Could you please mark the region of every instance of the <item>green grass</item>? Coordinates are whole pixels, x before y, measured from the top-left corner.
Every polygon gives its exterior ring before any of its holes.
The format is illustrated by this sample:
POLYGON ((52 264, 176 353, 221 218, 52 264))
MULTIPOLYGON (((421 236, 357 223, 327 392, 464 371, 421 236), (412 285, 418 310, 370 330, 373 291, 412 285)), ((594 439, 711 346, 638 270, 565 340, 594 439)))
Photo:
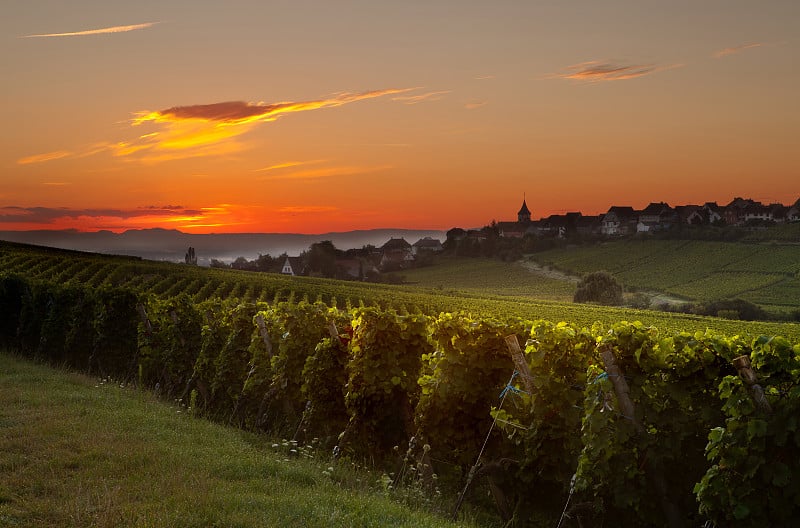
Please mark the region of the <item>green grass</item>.
POLYGON ((356 473, 342 462, 289 458, 274 449, 266 439, 191 417, 179 407, 163 404, 147 393, 36 365, 0 353, 0 527, 205 527, 214 526, 257 527, 454 526, 441 518, 400 505, 381 494, 367 472, 356 473), (330 476, 323 473, 329 465, 335 468, 330 476))
POLYGON ((627 287, 662 291, 700 301, 739 297, 766 307, 773 305, 789 308, 800 308, 800 298, 797 294, 797 281, 800 276, 800 244, 769 244, 666 240, 643 240, 633 239, 580 247, 564 248, 537 253, 531 257, 538 262, 580 274, 603 269, 612 273, 627 287))
POLYGON ((406 270, 402 272, 409 284, 420 287, 442 290, 485 293, 491 292, 497 295, 522 296, 545 300, 562 301, 566 302, 571 301, 575 291, 575 285, 571 282, 545 277, 530 271, 517 262, 509 263, 494 259, 478 258, 454 258, 441 258, 432 266, 416 269, 406 270))

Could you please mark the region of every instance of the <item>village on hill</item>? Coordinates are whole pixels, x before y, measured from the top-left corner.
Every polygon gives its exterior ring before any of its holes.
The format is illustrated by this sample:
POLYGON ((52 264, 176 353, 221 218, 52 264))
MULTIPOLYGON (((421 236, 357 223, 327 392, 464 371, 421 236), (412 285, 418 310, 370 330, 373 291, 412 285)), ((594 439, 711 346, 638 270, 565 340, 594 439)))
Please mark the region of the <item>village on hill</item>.
MULTIPOLYGON (((446 234, 446 241, 426 236, 412 243, 402 238, 391 238, 382 245, 343 250, 336 248, 329 240, 313 244, 308 250, 297 256, 282 255, 278 257, 262 256, 255 262, 239 258, 229 266, 237 269, 274 272, 295 276, 305 275, 374 282, 401 282, 402 278, 393 273, 411 268, 432 265, 437 254, 494 257, 509 260, 519 259, 525 253, 548 248, 560 240, 579 241, 594 241, 630 236, 662 235, 711 228, 723 233, 735 230, 762 230, 779 224, 800 222, 800 199, 790 206, 777 203, 766 204, 750 199, 737 197, 725 206, 710 201, 700 205, 671 206, 664 202, 652 202, 639 211, 630 206, 611 206, 605 214, 584 216, 580 211, 534 219, 524 197, 515 221, 494 221, 480 229, 451 228, 446 234)), ((211 265, 227 266, 215 260, 211 265)))

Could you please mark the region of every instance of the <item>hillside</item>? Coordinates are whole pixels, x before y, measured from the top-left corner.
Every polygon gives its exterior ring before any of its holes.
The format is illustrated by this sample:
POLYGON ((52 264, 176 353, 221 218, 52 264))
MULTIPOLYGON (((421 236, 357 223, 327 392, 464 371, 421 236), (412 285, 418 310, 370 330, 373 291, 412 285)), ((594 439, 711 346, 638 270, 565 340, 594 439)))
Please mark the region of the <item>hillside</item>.
POLYGON ((533 273, 520 262, 504 262, 496 259, 457 257, 444 257, 436 261, 435 265, 416 269, 404 270, 402 273, 408 285, 439 290, 469 292, 480 294, 491 292, 497 295, 528 297, 545 300, 568 302, 572 300, 575 290, 574 281, 562 280, 537 273, 533 273))
POLYGON ((613 273, 627 288, 658 290, 690 300, 706 301, 725 298, 740 298, 757 304, 772 312, 788 311, 800 308, 800 245, 771 243, 764 244, 674 240, 648 240, 631 239, 586 246, 556 249, 534 254, 531 259, 541 264, 578 274, 582 274, 603 269, 613 273))
POLYGON ((114 382, 65 373, 0 354, 0 526, 35 527, 97 526, 101 527, 156 526, 160 527, 215 526, 261 527, 266 526, 309 527, 389 526, 444 527, 452 524, 393 502, 375 489, 368 473, 356 474, 345 465, 325 460, 290 459, 273 448, 269 439, 193 418, 178 406, 161 403, 150 394, 119 386, 114 382), (325 468, 335 466, 332 473, 325 468))
POLYGON ((450 284, 464 286, 468 281, 455 270, 469 270, 468 260, 459 265, 456 261, 448 274, 436 276, 436 267, 420 271, 419 285, 387 285, 207 268, 172 263, 147 261, 132 257, 102 255, 4 242, 0 242, 0 269, 7 273, 16 273, 32 279, 59 284, 124 287, 146 296, 167 298, 184 295, 196 302, 212 299, 235 299, 242 302, 274 302, 306 299, 340 306, 364 304, 420 311, 430 314, 463 311, 483 316, 564 321, 590 326, 594 322, 639 321, 665 330, 686 331, 703 331, 710 329, 729 335, 782 335, 792 338, 800 335, 800 324, 735 321, 691 315, 577 304, 571 302, 547 300, 545 291, 552 287, 555 297, 566 295, 573 286, 531 273, 524 276, 525 286, 507 285, 505 289, 497 286, 507 270, 520 273, 515 267, 489 261, 482 263, 494 272, 482 274, 485 282, 478 288, 459 290, 446 286, 450 284))

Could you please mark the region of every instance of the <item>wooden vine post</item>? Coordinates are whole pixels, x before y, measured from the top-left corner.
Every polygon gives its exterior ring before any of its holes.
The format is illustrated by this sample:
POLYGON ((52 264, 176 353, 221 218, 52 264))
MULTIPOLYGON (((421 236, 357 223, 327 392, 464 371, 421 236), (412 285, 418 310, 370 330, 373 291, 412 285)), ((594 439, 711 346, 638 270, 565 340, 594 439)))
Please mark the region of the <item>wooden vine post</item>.
POLYGON ((138 303, 136 307, 146 331, 147 335, 152 335, 153 331, 153 328, 145 309, 144 304, 138 303))
POLYGON ((533 377, 527 362, 523 354, 516 335, 511 334, 504 339, 506 343, 513 362, 518 373, 525 387, 525 390, 530 394, 534 393, 533 377))
MULTIPOLYGON (((633 424, 634 428, 638 435, 644 435, 646 431, 642 423, 635 418, 635 407, 630 397, 630 389, 624 377, 624 373, 616 361, 612 346, 608 344, 597 344, 608 377, 612 384, 617 398, 620 413, 633 424)), ((646 475, 651 482, 660 500, 662 510, 665 516, 666 525, 671 528, 681 528, 685 526, 683 518, 675 504, 669 497, 666 482, 660 469, 648 464, 645 468, 646 475)))
POLYGON ((273 353, 273 349, 272 345, 267 329, 265 321, 263 316, 260 312, 255 319, 257 325, 259 329, 260 334, 265 345, 268 357, 272 359, 273 353))
POLYGON ((331 339, 338 339, 339 335, 338 330, 334 322, 332 320, 328 325, 328 329, 331 339))
POLYGON ((738 374, 745 384, 758 410, 765 414, 771 414, 772 410, 770 405, 761 386, 758 382, 757 376, 752 368, 749 356, 743 355, 736 358, 732 362, 733 366, 737 369, 738 374))

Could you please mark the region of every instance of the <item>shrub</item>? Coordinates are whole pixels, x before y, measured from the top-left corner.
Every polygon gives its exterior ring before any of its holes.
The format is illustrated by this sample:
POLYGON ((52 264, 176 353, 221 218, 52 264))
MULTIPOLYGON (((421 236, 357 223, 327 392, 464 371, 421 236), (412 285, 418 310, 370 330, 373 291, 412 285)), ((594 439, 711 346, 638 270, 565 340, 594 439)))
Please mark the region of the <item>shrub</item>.
POLYGON ((621 305, 623 301, 622 290, 622 286, 613 275, 605 271, 597 271, 586 275, 578 284, 576 292, 573 299, 574 302, 585 303, 595 302, 604 305, 621 305))

